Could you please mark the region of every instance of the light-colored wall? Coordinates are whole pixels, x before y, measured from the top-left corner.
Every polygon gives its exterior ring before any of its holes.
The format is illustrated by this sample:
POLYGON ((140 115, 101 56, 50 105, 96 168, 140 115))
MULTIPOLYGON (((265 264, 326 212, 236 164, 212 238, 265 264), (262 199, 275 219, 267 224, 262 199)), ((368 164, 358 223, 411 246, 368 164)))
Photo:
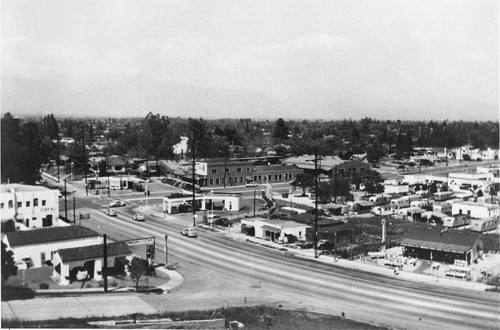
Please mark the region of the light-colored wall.
POLYGON ((0 194, 1 203, 3 203, 3 207, 1 210, 1 220, 5 220, 14 219, 19 221, 26 225, 27 223, 26 219, 29 219, 29 224, 28 228, 43 228, 43 223, 42 219, 52 214, 52 227, 57 226, 59 215, 59 190, 35 190, 33 191, 13 191, 0 194), (34 200, 38 198, 38 205, 34 207, 34 200), (12 207, 9 207, 9 201, 12 201, 12 207), (30 203, 29 207, 26 206, 26 202, 30 203), (45 201, 45 205, 42 205, 42 201, 45 201), (18 207, 18 203, 21 203, 21 207, 18 207))
MULTIPOLYGON (((17 262, 21 262, 25 258, 31 258, 33 262, 35 268, 44 266, 41 260, 41 254, 45 253, 46 261, 51 259, 51 254, 56 251, 62 249, 79 247, 93 245, 102 244, 102 238, 97 236, 88 238, 55 242, 45 244, 33 245, 28 245, 11 248, 14 253, 14 260, 17 262)), ((5 235, 4 242, 8 241, 7 240, 5 235)))

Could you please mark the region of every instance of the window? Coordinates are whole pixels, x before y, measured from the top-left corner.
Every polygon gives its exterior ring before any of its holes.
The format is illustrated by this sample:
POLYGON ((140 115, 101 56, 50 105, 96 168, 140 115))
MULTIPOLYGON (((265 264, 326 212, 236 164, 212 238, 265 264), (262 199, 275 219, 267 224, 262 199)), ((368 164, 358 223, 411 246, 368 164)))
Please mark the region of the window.
POLYGON ((288 178, 288 174, 284 174, 284 179, 287 180, 288 178))
POLYGON ((212 178, 209 179, 209 184, 212 185, 214 184, 214 179, 212 178))
POLYGON ((38 206, 38 198, 35 198, 34 201, 34 205, 35 207, 38 206))
POLYGON ((257 176, 254 176, 254 181, 257 181, 257 176))
POLYGON ((121 171, 123 168, 123 166, 119 165, 115 165, 114 168, 115 171, 121 171))
POLYGON ((362 172, 364 172, 366 170, 363 166, 360 170, 362 172))
POLYGON ((46 200, 42 200, 42 206, 45 206, 46 204, 46 200))
POLYGON ((217 169, 212 169, 211 172, 212 174, 216 174, 217 173, 217 169))
POLYGON ((26 201, 26 207, 30 207, 30 203, 31 205, 30 201, 26 201))
POLYGON ((46 259, 46 255, 45 252, 42 252, 41 255, 41 261, 42 265, 45 264, 46 259))
POLYGON ((278 176, 279 180, 282 180, 282 174, 279 174, 278 176))
POLYGON ((1 203, 0 206, 1 209, 5 208, 4 207, 4 203, 1 203))
POLYGON ((228 173, 230 172, 230 169, 229 168, 225 168, 225 172, 228 173))
POLYGON ((268 181, 271 181, 272 180, 272 176, 270 173, 268 176, 268 181))
POLYGON ((219 185, 220 183, 220 179, 218 178, 217 177, 215 181, 217 182, 214 184, 219 185))
POLYGON ((250 172, 250 168, 248 166, 246 169, 247 172, 250 172))
POLYGON ((22 202, 17 202, 17 207, 20 208, 22 207, 22 202))
POLYGON ((13 202, 14 201, 10 200, 8 202, 8 207, 9 209, 13 208, 13 202))
POLYGON ((242 172, 242 168, 237 168, 236 171, 237 172, 239 173, 242 172))
POLYGON ((289 174, 289 179, 293 179, 293 174, 289 174))
POLYGON ((244 177, 240 177, 240 182, 243 183, 244 181, 244 177))

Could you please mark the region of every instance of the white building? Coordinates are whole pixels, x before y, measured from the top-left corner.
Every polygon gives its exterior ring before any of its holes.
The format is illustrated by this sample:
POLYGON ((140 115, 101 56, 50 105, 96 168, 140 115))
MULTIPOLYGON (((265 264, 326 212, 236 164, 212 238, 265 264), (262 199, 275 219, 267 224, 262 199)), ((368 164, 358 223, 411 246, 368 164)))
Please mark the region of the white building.
POLYGON ((57 226, 59 215, 59 200, 60 194, 59 190, 53 190, 42 186, 15 184, 1 185, 1 202, 0 206, 2 223, 13 219, 16 223, 16 229, 30 229, 57 226))
POLYGON ((292 235, 301 240, 305 239, 306 235, 306 230, 311 227, 302 223, 286 220, 256 218, 254 219, 242 219, 241 222, 242 229, 254 228, 253 232, 256 238, 257 237, 277 242, 283 242, 285 238, 285 235, 292 235))
POLYGON ((2 240, 14 254, 14 261, 19 264, 25 263, 31 267, 40 267, 44 266, 46 261, 52 260, 56 251, 63 249, 87 246, 98 244, 102 244, 102 239, 98 233, 90 229, 79 226, 70 226, 66 227, 61 227, 45 228, 26 231, 21 231, 9 232, 5 234, 2 240))
POLYGON ((478 219, 483 218, 496 218, 500 217, 500 207, 494 204, 480 203, 466 201, 464 202, 459 202, 452 204, 452 214, 467 214, 470 218, 474 218, 478 219))
POLYGON ((464 184, 469 185, 476 190, 479 186, 484 188, 488 186, 488 185, 492 183, 494 177, 493 173, 467 173, 457 172, 455 173, 449 173, 448 178, 448 185, 451 186, 453 185, 460 186, 464 184))

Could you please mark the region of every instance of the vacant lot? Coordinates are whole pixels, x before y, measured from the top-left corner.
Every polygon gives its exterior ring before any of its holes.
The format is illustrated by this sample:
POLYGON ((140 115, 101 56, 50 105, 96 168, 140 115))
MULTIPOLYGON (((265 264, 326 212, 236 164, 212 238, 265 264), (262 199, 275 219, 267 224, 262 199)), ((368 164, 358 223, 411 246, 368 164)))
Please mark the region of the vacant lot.
MULTIPOLYGON (((246 308, 242 307, 208 311, 189 311, 181 313, 174 313, 151 316, 153 315, 146 316, 138 315, 136 320, 145 320, 159 318, 169 318, 173 320, 195 320, 225 318, 227 328, 230 321, 238 321, 244 324, 245 329, 272 329, 276 330, 301 329, 313 329, 317 330, 328 329, 386 329, 384 328, 348 320, 339 316, 333 316, 301 311, 296 311, 284 310, 278 307, 260 306, 255 306, 246 308)), ((87 322, 93 321, 97 321, 97 319, 78 320, 74 319, 48 321, 42 324, 31 322, 2 322, 2 327, 25 328, 91 328, 87 322)), ((153 328, 167 328, 167 325, 157 324, 150 326, 145 326, 143 323, 142 327, 153 328)), ((132 316, 115 319, 115 321, 126 320, 131 320, 132 316)), ((113 328, 108 323, 105 328, 113 328)), ((123 323, 119 326, 114 327, 116 328, 123 327, 123 323)))

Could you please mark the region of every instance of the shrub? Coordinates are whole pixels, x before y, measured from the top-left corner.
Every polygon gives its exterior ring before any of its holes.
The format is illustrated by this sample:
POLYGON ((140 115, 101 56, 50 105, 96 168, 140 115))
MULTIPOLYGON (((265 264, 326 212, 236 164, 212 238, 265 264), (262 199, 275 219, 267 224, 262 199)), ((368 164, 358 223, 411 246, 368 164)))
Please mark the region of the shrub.
POLYGON ((45 283, 40 283, 39 287, 42 291, 43 290, 49 289, 49 284, 45 283))

